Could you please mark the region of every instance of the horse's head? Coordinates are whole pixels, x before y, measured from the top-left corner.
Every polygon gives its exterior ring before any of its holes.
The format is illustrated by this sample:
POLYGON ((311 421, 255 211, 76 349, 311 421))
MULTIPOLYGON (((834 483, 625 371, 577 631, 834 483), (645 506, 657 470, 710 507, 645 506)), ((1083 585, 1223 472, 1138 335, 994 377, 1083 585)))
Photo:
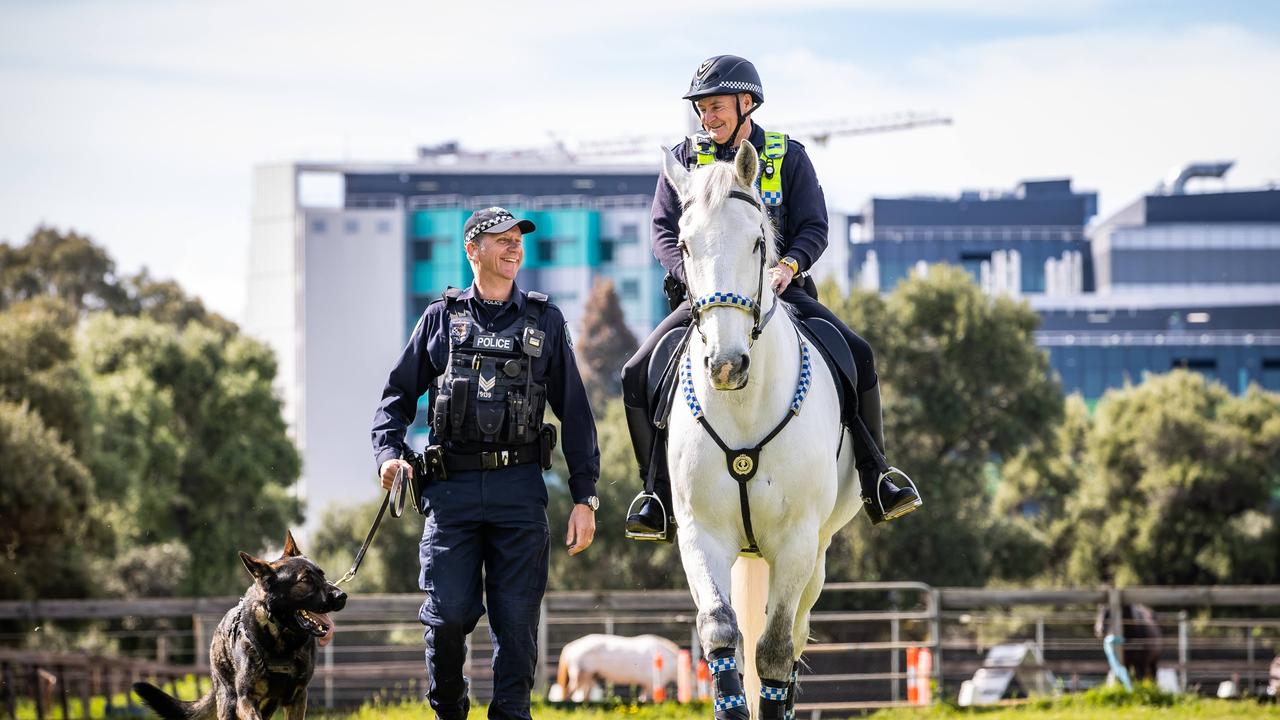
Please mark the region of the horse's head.
POLYGON ((762 304, 768 303, 770 312, 776 300, 765 296, 772 293, 765 283, 764 270, 777 262, 773 228, 764 211, 755 184, 760 162, 755 148, 745 139, 740 145, 733 163, 711 163, 689 172, 674 156, 664 150, 664 173, 684 207, 678 230, 693 318, 705 344, 704 362, 712 387, 717 390, 737 390, 747 385, 751 346, 768 317, 762 304))

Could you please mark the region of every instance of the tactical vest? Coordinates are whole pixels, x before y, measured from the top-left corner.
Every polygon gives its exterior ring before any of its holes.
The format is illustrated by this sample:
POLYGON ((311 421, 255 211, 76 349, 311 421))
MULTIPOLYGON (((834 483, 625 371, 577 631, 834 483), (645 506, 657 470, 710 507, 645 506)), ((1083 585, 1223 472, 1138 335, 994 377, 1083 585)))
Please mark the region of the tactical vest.
MULTIPOLYGON (((763 203, 776 229, 780 232, 784 229, 785 211, 782 187, 782 165, 787 149, 787 136, 783 133, 766 131, 763 151, 760 156, 761 167, 757 184, 760 190, 763 203)), ((704 132, 691 135, 686 138, 686 166, 691 170, 696 166, 714 163, 716 147, 709 134, 704 132)))
POLYGON ((548 301, 547 295, 528 291, 525 315, 505 329, 494 333, 485 332, 459 298, 460 290, 450 287, 444 294, 449 325, 449 350, 448 368, 439 378, 429 397, 432 429, 439 441, 475 443, 506 447, 535 442, 541 429, 547 388, 532 380, 532 363, 544 353, 545 333, 536 327, 548 301))

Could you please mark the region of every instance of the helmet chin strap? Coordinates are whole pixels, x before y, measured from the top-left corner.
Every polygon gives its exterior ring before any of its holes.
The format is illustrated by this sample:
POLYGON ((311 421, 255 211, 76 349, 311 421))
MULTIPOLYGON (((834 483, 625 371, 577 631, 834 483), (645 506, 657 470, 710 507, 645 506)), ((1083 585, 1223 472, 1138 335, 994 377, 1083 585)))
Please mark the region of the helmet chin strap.
MULTIPOLYGON (((735 107, 736 121, 734 129, 728 141, 728 145, 732 146, 737 138, 738 133, 741 129, 744 122, 760 105, 760 103, 754 103, 752 107, 744 114, 741 110, 741 99, 735 94, 735 107)), ((696 101, 692 101, 691 103, 695 112, 700 118, 701 114, 697 109, 696 101)), ((713 144, 719 145, 712 138, 713 144)))

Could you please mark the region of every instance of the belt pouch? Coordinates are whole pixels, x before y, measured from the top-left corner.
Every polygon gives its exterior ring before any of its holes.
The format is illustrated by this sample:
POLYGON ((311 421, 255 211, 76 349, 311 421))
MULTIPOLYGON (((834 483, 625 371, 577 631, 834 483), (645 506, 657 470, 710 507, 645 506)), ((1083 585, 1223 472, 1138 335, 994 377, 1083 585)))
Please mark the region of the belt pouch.
POLYGON ((450 437, 465 438, 465 428, 464 424, 469 396, 469 383, 467 378, 453 378, 451 385, 451 396, 449 401, 450 411, 450 437))

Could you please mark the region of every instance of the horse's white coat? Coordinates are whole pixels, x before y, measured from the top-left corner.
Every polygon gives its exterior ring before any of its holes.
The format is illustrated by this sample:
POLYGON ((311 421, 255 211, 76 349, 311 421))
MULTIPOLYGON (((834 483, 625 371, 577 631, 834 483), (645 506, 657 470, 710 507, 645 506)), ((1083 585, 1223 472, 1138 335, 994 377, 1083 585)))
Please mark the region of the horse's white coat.
POLYGON ((629 686, 639 686, 647 690, 652 687, 655 656, 661 656, 663 660, 659 681, 663 686, 676 682, 679 647, 674 642, 656 635, 645 635, 630 637, 601 634, 593 634, 576 639, 565 645, 560 656, 557 679, 566 700, 576 700, 578 695, 588 696, 595 682, 629 686))
MULTIPOLYGON (((849 437, 844 438, 835 383, 827 367, 813 350, 812 385, 799 414, 760 452, 758 473, 747 484, 753 530, 770 571, 766 624, 754 657, 761 678, 786 681, 808 642, 810 612, 825 580, 825 553, 835 532, 850 521, 861 505, 849 437)), ((677 400, 670 419, 668 459, 682 561, 698 611, 698 630, 704 651, 740 645, 736 617, 730 605, 731 567, 746 542, 737 484, 727 470, 725 454, 697 422, 685 402, 677 400)), ((731 449, 754 447, 784 418, 795 392, 800 362, 796 328, 788 312, 778 311, 753 345, 750 341, 752 314, 732 307, 713 307, 702 312, 701 331, 692 332, 690 344, 695 390, 707 420, 731 449), (727 389, 722 364, 749 353, 747 383, 740 389, 727 389)), ((756 299, 763 265, 754 248, 763 231, 766 248, 765 268, 776 265, 773 231, 762 209, 728 196, 735 189, 759 198, 754 182, 758 166, 756 151, 744 141, 733 165, 718 163, 689 171, 664 152, 664 173, 686 207, 680 222, 680 238, 687 248, 685 268, 690 298, 713 292, 733 292, 756 299)), ((776 301, 765 277, 762 314, 776 301)))

